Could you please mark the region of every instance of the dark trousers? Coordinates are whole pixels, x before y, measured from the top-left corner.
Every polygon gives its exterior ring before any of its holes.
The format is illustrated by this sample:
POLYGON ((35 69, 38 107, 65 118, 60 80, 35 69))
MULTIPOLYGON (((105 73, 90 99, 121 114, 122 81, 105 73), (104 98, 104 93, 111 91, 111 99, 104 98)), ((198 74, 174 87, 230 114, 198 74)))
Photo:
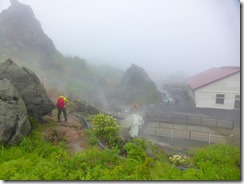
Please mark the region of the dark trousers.
POLYGON ((67 119, 66 108, 58 108, 58 119, 59 123, 61 120, 60 118, 62 112, 63 113, 65 121, 66 123, 67 121, 67 119))

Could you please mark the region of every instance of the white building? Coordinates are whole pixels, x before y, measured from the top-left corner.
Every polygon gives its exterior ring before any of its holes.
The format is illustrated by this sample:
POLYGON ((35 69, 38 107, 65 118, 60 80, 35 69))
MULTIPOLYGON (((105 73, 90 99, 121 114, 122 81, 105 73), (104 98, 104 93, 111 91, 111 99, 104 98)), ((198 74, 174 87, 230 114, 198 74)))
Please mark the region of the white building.
POLYGON ((240 67, 221 67, 219 68, 213 68, 203 72, 191 77, 187 81, 188 89, 188 93, 195 102, 196 107, 208 108, 229 109, 240 109, 240 67))

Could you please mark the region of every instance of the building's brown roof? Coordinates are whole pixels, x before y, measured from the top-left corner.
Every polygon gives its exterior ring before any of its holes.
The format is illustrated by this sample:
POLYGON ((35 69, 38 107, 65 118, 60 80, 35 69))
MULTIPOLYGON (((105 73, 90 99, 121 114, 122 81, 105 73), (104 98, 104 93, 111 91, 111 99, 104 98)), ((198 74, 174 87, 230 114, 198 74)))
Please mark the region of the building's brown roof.
POLYGON ((224 67, 216 68, 212 68, 203 72, 198 74, 191 77, 187 80, 187 84, 193 89, 198 89, 196 88, 202 87, 210 83, 214 82, 218 80, 226 77, 230 75, 234 74, 241 71, 239 66, 226 66, 224 67))

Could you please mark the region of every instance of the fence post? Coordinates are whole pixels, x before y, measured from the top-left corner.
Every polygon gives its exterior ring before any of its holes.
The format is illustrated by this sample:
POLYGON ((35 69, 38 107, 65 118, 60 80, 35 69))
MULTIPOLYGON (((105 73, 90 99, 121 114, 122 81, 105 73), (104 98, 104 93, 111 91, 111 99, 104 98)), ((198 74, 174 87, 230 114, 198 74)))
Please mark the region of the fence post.
POLYGON ((173 138, 174 136, 173 135, 174 133, 172 128, 171 131, 171 137, 173 142, 173 138))
POLYGON ((215 133, 216 135, 217 124, 217 120, 216 118, 216 124, 215 129, 215 133))
POLYGON ((191 129, 189 132, 189 142, 191 139, 191 129))
POLYGON ((188 130, 188 116, 186 116, 186 130, 188 130))
POLYGON ((157 135, 156 132, 157 127, 155 127, 155 137, 157 135))
POLYGON ((147 126, 147 112, 144 116, 144 125, 147 126))
POLYGON ((208 139, 210 141, 208 141, 210 145, 211 141, 211 134, 208 134, 208 139))
POLYGON ((203 132, 201 131, 202 125, 202 118, 201 116, 200 125, 200 132, 203 132))

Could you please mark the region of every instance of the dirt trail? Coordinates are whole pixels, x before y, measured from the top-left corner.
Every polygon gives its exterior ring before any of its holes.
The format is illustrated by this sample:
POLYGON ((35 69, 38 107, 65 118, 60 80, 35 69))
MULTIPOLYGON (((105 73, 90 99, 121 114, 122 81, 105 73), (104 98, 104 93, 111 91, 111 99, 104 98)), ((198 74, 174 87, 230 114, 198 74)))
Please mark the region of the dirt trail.
POLYGON ((70 147, 70 151, 73 153, 80 151, 81 151, 85 148, 88 147, 87 140, 87 139, 84 133, 84 129, 82 128, 81 124, 78 119, 71 115, 68 118, 68 119, 67 123, 63 122, 59 123, 57 121, 57 117, 55 116, 49 116, 46 118, 52 121, 56 124, 59 125, 55 127, 55 132, 56 130, 58 135, 62 135, 68 143, 68 144, 70 147))

